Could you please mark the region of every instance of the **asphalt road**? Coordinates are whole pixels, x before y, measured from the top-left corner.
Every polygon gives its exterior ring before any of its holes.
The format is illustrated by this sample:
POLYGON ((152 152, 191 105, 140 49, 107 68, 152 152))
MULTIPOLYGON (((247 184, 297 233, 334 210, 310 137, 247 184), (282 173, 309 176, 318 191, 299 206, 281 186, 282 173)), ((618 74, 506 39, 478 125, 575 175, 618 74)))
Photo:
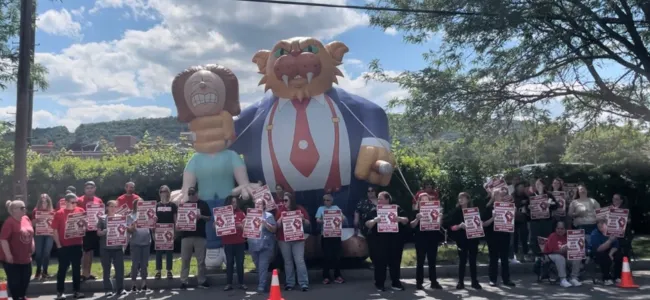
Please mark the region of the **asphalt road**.
MULTIPOLYGON (((348 282, 342 285, 331 285, 313 284, 309 292, 292 291, 282 293, 284 300, 343 300, 352 299, 356 300, 369 299, 375 300, 386 299, 404 300, 433 299, 447 300, 452 299, 525 299, 529 300, 540 299, 568 299, 572 300, 583 299, 623 299, 627 300, 650 299, 650 271, 638 271, 635 275, 635 283, 639 285, 640 289, 622 289, 615 287, 607 287, 586 283, 580 287, 564 288, 546 283, 537 283, 534 276, 526 276, 515 281, 518 286, 514 288, 496 287, 487 286, 487 277, 480 278, 484 288, 481 292, 470 289, 462 290, 455 290, 455 279, 441 279, 440 283, 445 287, 443 291, 415 291, 414 280, 404 280, 407 290, 400 292, 387 292, 379 293, 375 291, 371 281, 348 282)), ((269 295, 257 295, 252 292, 234 291, 224 292, 221 286, 215 286, 207 290, 191 289, 182 292, 176 288, 169 290, 151 291, 144 293, 129 294, 118 298, 122 300, 146 299, 151 300, 187 300, 240 299, 267 300, 269 295)), ((106 299, 102 293, 87 294, 87 299, 106 299)), ((48 300, 53 300, 55 295, 38 296, 29 299, 48 300)))

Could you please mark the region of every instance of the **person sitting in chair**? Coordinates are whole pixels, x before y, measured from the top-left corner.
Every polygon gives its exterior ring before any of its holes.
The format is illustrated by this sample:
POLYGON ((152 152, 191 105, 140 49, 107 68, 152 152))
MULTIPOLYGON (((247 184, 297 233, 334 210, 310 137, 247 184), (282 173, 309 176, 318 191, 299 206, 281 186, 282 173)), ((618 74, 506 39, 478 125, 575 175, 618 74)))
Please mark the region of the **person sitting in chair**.
POLYGON ((549 255, 548 258, 555 264, 560 280, 560 285, 563 287, 580 286, 583 284, 578 280, 581 264, 581 260, 574 260, 570 261, 571 274, 571 279, 567 281, 567 257, 566 257, 568 248, 565 221, 557 221, 555 225, 555 231, 549 236, 542 253, 549 255))
POLYGON ((620 276, 622 265, 622 256, 621 251, 618 251, 620 247, 618 240, 616 236, 606 236, 607 228, 607 220, 603 219, 599 219, 597 222, 597 228, 590 234, 590 243, 591 255, 599 266, 602 273, 603 283, 605 285, 613 285, 613 279, 619 278, 620 276), (611 268, 612 264, 614 264, 613 275, 611 268))

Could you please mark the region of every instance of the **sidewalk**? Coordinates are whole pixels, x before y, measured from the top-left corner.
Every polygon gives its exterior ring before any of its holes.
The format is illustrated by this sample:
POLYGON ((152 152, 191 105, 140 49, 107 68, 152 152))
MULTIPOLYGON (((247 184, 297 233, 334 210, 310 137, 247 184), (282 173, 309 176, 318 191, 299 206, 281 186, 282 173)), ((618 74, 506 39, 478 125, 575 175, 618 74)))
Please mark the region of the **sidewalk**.
MULTIPOLYGON (((28 293, 31 295, 47 295, 56 294, 56 281, 37 282, 31 281, 28 293)), ((152 278, 147 280, 147 286, 151 289, 155 290, 168 289, 177 289, 181 286, 179 276, 175 274, 175 278, 170 280, 166 279, 155 280, 152 278)), ((373 278, 373 270, 367 268, 363 269, 354 269, 342 270, 343 275, 347 281, 361 281, 373 278)), ((458 273, 458 267, 455 265, 445 265, 436 267, 437 278, 455 278, 458 273)), ((226 277, 224 271, 211 271, 208 275, 208 280, 211 285, 221 288, 225 285, 226 277)), ((88 293, 103 292, 103 287, 101 277, 97 280, 82 282, 82 292, 88 293)), ((510 271, 514 276, 524 274, 532 274, 533 264, 531 263, 510 264, 510 271)), ((650 260, 638 260, 631 263, 632 270, 650 270, 650 260)), ((253 273, 245 273, 245 282, 252 290, 257 284, 257 274, 253 273)), ((311 269, 308 274, 312 284, 321 282, 321 269, 311 269)), ((415 267, 402 267, 401 272, 402 279, 415 278, 415 267)), ((487 264, 479 264, 478 269, 479 277, 488 273, 487 264)), ((66 293, 72 292, 72 286, 71 282, 66 282, 66 293)), ((131 288, 131 279, 125 279, 125 288, 131 288)), ((195 276, 190 276, 190 285, 195 285, 196 281, 195 276)), ((425 266, 425 275, 429 269, 425 266)), ((469 271, 465 273, 469 276, 469 271)))

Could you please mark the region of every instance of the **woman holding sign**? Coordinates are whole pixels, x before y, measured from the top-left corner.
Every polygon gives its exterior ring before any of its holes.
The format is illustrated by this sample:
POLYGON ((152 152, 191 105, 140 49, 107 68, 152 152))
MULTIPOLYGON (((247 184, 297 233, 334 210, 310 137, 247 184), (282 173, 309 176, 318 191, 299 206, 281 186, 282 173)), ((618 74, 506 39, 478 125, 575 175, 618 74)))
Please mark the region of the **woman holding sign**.
POLYGON ((236 231, 234 234, 221 236, 226 256, 226 268, 227 282, 224 291, 228 291, 232 290, 234 270, 235 264, 237 269, 237 276, 240 290, 246 290, 247 288, 244 284, 244 271, 245 249, 246 241, 243 236, 243 222, 245 218, 244 212, 240 210, 237 196, 230 195, 224 200, 224 206, 233 206, 233 211, 236 231))
POLYGON ((323 199, 324 205, 319 207, 315 215, 316 221, 322 226, 321 245, 324 257, 323 270, 323 284, 331 284, 330 269, 333 269, 334 273, 334 282, 340 284, 346 282, 341 275, 340 266, 340 258, 342 251, 341 233, 340 229, 345 218, 338 206, 333 204, 333 198, 331 194, 324 194, 323 199), (328 219, 332 219, 332 215, 334 220, 325 220, 328 219), (336 227, 332 229, 331 227, 336 227))
POLYGON ((529 246, 532 252, 536 257, 536 263, 540 263, 541 259, 542 250, 539 245, 538 241, 538 237, 548 237, 553 231, 553 222, 552 214, 558 207, 557 202, 552 193, 548 192, 542 180, 538 178, 535 183, 535 186, 529 198, 530 223, 529 224, 530 229, 529 242, 529 246))
POLYGON ((441 211, 440 201, 431 201, 430 195, 426 193, 421 193, 418 199, 417 209, 415 217, 410 223, 410 227, 413 229, 415 237, 416 257, 417 264, 416 267, 416 288, 420 290, 424 290, 424 261, 427 259, 430 284, 431 288, 436 289, 442 289, 442 286, 437 282, 436 269, 436 264, 438 248, 440 242, 444 237, 440 230, 441 223, 438 221, 442 218, 441 211))
MULTIPOLYGON (((178 208, 176 204, 170 201, 170 188, 166 185, 162 185, 159 189, 160 202, 156 203, 156 219, 157 227, 168 226, 174 227, 177 217, 178 208)), ((172 279, 173 277, 172 271, 173 263, 173 241, 171 246, 172 250, 156 250, 156 270, 155 279, 160 279, 162 275, 163 257, 164 255, 166 259, 166 263, 167 279, 172 279)), ((161 244, 155 248, 163 248, 161 244)))
POLYGON ((35 228, 35 235, 34 239, 35 243, 35 253, 36 273, 34 279, 49 279, 48 268, 51 250, 53 246, 53 241, 50 224, 55 211, 50 197, 46 194, 41 194, 39 201, 33 211, 33 217, 35 228), (42 229, 48 232, 40 232, 42 229))
POLYGON ((444 227, 448 229, 451 234, 452 239, 456 242, 459 260, 459 271, 458 276, 459 280, 456 289, 465 289, 464 279, 466 267, 469 260, 469 262, 471 281, 471 287, 478 290, 482 289, 482 288, 477 279, 477 259, 479 238, 467 238, 465 219, 463 214, 463 210, 468 209, 472 206, 469 193, 463 192, 458 195, 458 202, 456 208, 449 214, 445 218, 443 223, 444 227))
POLYGON ((258 199, 255 203, 255 209, 249 209, 247 217, 247 228, 251 228, 249 224, 252 224, 253 229, 247 240, 248 244, 248 250, 258 271, 258 283, 257 292, 260 294, 264 293, 267 288, 269 266, 274 258, 274 251, 276 244, 275 234, 277 229, 275 219, 273 215, 267 211, 264 199, 258 199), (260 218, 252 218, 254 212, 260 218), (254 230, 259 227, 261 232, 254 230))
POLYGON ((571 203, 569 207, 569 216, 573 218, 573 224, 575 228, 585 230, 585 234, 589 234, 597 228, 596 224, 597 222, 596 209, 600 209, 600 204, 595 200, 588 197, 588 192, 586 188, 583 184, 580 184, 575 195, 575 199, 571 203))
MULTIPOLYGON (((498 231, 503 228, 496 227, 495 220, 496 215, 494 211, 499 204, 504 203, 503 197, 508 191, 506 187, 502 189, 494 190, 493 189, 491 199, 486 205, 486 207, 483 211, 483 225, 488 246, 489 256, 489 281, 490 286, 497 286, 498 263, 501 262, 501 277, 504 285, 513 287, 516 285, 510 280, 509 261, 508 256, 509 256, 511 233, 504 231, 498 231)), ((514 219, 514 212, 512 216, 514 219)))
POLYGON ((309 282, 307 269, 304 258, 305 244, 304 227, 310 225, 309 216, 304 207, 296 204, 294 196, 290 193, 284 193, 284 205, 279 207, 276 212, 276 220, 279 225, 277 232, 280 250, 284 261, 286 282, 285 290, 293 290, 296 283, 295 271, 297 272, 298 282, 302 291, 309 291, 309 282))
POLYGON ((397 205, 392 204, 392 196, 386 191, 378 193, 378 205, 373 209, 367 213, 364 224, 368 228, 368 232, 366 236, 371 255, 371 259, 374 267, 374 274, 375 286, 379 292, 385 291, 384 284, 386 277, 386 268, 388 267, 392 283, 391 289, 398 291, 403 291, 404 287, 400 280, 400 268, 404 239, 400 233, 408 229, 403 226, 409 222, 404 211, 397 205))
POLYGON ((2 249, 0 252, 0 261, 2 261, 7 278, 7 285, 13 299, 18 300, 26 299, 25 296, 29 285, 32 269, 31 263, 32 261, 31 256, 34 251, 34 231, 30 219, 25 215, 26 209, 24 201, 6 201, 6 210, 10 213, 10 217, 5 220, 0 231, 0 245, 2 249))
POLYGON ((110 297, 115 293, 119 295, 126 293, 123 288, 124 272, 124 258, 123 245, 108 245, 107 239, 108 227, 108 217, 120 217, 116 212, 118 204, 116 200, 111 200, 107 202, 106 211, 106 215, 99 218, 97 225, 97 234, 100 239, 100 249, 101 263, 103 271, 103 283, 106 295, 110 297), (112 284, 110 274, 112 264, 115 270, 115 288, 112 284))
MULTIPOLYGON (((127 219, 128 232, 130 233, 130 244, 132 264, 131 268, 132 292, 137 290, 136 284, 138 272, 139 274, 140 272, 141 280, 140 290, 145 291, 147 290, 146 280, 148 275, 148 269, 151 240, 151 233, 149 228, 137 228, 138 212, 141 202, 144 201, 137 197, 133 202, 132 207, 132 212, 127 219)), ((146 209, 145 211, 141 213, 146 213, 146 209)))

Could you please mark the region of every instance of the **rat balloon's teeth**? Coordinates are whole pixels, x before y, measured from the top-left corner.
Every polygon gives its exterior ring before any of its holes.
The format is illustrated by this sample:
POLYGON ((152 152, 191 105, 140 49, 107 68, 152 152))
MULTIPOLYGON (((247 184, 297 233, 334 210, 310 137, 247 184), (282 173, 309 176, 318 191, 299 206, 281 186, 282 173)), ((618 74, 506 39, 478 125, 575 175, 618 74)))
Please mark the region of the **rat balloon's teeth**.
POLYGON ((289 81, 288 75, 283 75, 282 78, 283 82, 284 82, 286 87, 288 87, 289 81))

